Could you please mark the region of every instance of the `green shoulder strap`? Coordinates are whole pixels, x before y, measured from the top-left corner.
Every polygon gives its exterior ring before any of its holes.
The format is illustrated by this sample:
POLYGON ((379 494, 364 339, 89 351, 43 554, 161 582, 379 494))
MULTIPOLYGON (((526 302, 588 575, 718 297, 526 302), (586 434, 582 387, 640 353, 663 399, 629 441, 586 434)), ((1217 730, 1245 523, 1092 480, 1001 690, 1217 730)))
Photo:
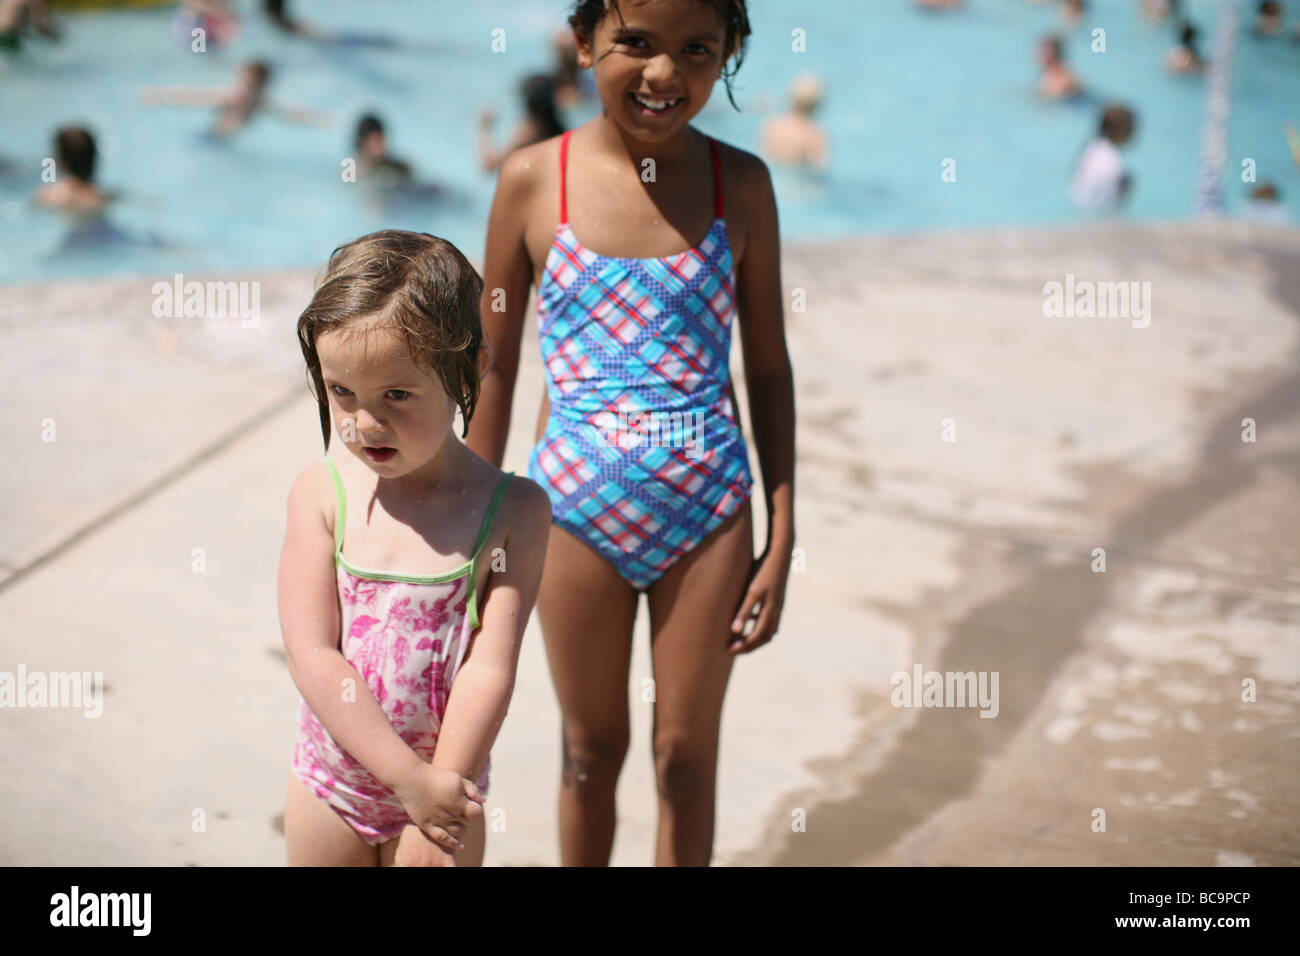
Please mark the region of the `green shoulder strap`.
POLYGON ((335 537, 335 560, 337 564, 343 540, 346 517, 346 498, 341 479, 335 464, 327 455, 324 459, 330 471, 334 483, 336 500, 335 537))
POLYGON ((477 630, 480 624, 478 613, 477 596, 477 558, 489 535, 493 525, 496 513, 509 483, 514 474, 513 472, 506 472, 498 483, 484 518, 471 560, 468 603, 471 631, 477 630))

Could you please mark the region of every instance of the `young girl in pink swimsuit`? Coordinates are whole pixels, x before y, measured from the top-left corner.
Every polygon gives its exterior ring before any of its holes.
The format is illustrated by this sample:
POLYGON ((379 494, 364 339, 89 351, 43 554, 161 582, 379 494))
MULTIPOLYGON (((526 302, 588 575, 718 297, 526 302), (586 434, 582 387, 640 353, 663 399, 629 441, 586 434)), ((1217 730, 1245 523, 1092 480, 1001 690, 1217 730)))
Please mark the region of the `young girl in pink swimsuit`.
POLYGON ((784 337, 777 214, 769 173, 758 157, 710 139, 688 125, 707 103, 716 81, 738 67, 749 26, 744 0, 579 0, 570 19, 580 65, 593 70, 603 113, 573 132, 515 151, 502 166, 488 229, 483 316, 496 359, 485 380, 472 446, 492 463, 503 459, 529 288, 535 286, 546 393, 528 473, 551 499, 553 523, 538 609, 563 723, 559 816, 562 862, 571 865, 608 864, 614 835, 616 785, 629 741, 628 678, 632 634, 640 593, 648 596, 654 681, 653 749, 660 801, 656 863, 706 865, 712 856, 718 740, 723 697, 735 657, 767 643, 777 631, 793 549, 794 411, 792 377, 784 337), (764 553, 753 559, 750 466, 728 370, 733 319, 740 338, 767 513, 764 553))
POLYGON ((470 451, 454 434, 458 408, 468 430, 485 361, 478 307, 482 281, 458 249, 428 234, 384 230, 335 249, 326 276, 298 322, 299 340, 315 390, 327 452, 332 420, 344 448, 302 470, 292 486, 279 577, 279 609, 289 668, 303 699, 286 800, 285 832, 290 865, 479 865, 484 851, 483 810, 489 754, 511 698, 520 641, 538 590, 548 533, 549 501, 530 480, 505 474, 470 451))

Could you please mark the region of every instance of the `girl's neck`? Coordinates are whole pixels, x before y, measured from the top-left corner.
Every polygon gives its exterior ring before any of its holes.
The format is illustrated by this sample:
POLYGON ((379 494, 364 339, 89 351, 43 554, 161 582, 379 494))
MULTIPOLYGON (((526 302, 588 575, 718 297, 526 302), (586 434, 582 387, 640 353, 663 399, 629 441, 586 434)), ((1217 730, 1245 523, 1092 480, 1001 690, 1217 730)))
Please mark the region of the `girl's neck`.
POLYGON ((639 167, 646 158, 653 159, 657 165, 673 165, 687 160, 697 134, 689 125, 685 125, 666 140, 652 143, 643 141, 631 135, 602 112, 591 123, 595 145, 614 154, 627 157, 628 161, 639 167))

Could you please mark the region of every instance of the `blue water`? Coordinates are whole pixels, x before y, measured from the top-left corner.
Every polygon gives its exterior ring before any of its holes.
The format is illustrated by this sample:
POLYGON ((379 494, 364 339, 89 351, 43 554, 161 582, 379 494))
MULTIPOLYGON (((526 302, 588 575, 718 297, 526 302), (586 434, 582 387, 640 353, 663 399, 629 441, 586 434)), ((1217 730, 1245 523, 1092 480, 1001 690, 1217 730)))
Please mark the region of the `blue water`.
MULTIPOLYGON (((18 281, 57 276, 166 275, 177 270, 216 272, 321 265, 334 244, 382 227, 415 228, 444 236, 479 258, 494 178, 477 170, 474 152, 475 116, 482 105, 496 107, 500 137, 515 123, 518 77, 549 66, 547 34, 562 24, 569 4, 557 0, 390 0, 373 3, 315 0, 299 4, 301 15, 324 27, 393 34, 405 45, 393 49, 323 47, 277 34, 251 11, 235 44, 196 55, 170 39, 171 9, 66 14, 62 44, 31 40, 21 55, 0 55, 3 129, 0 180, 0 281, 18 281), (72 121, 88 125, 101 142, 100 185, 126 194, 112 218, 121 231, 161 242, 59 251, 67 226, 28 203, 55 127, 72 121), (313 129, 262 116, 228 145, 204 146, 197 139, 212 119, 208 109, 144 107, 138 90, 151 85, 225 86, 239 63, 254 56, 273 62, 272 99, 328 111, 339 121, 333 130, 313 129), (357 116, 372 109, 386 118, 391 150, 450 191, 450 201, 377 207, 339 175, 357 116), (506 52, 491 52, 491 30, 506 30, 506 52)), ((821 118, 833 137, 833 171, 822 180, 775 171, 783 234, 788 239, 975 226, 1075 222, 1064 188, 1075 157, 1096 128, 1097 105, 1048 104, 1036 100, 1035 40, 1060 28, 1055 5, 1016 0, 969 0, 965 12, 927 15, 904 0, 751 0, 754 35, 737 83, 738 114, 719 85, 696 125, 736 145, 755 150, 761 121, 783 103, 790 77, 807 70, 823 77, 829 93, 821 118), (807 34, 807 52, 791 52, 791 30, 807 34), (957 181, 941 181, 941 163, 956 159, 957 181)), ((1137 183, 1128 219, 1188 219, 1194 212, 1205 112, 1204 77, 1170 77, 1162 66, 1174 27, 1143 23, 1134 0, 1093 0, 1085 25, 1067 35, 1068 60, 1100 98, 1120 98, 1138 109, 1139 131, 1126 156, 1137 183), (1089 30, 1106 28, 1107 52, 1091 53, 1089 30)), ((1282 123, 1300 123, 1300 46, 1282 40, 1261 44, 1241 36, 1235 60, 1227 202, 1230 215, 1240 211, 1249 187, 1235 178, 1242 156, 1256 159, 1259 179, 1277 182, 1293 221, 1300 221, 1300 175, 1287 150, 1282 123)), ((1209 49, 1214 1, 1187 3, 1209 49)), ((573 126, 591 115, 589 107, 568 117, 573 126)))

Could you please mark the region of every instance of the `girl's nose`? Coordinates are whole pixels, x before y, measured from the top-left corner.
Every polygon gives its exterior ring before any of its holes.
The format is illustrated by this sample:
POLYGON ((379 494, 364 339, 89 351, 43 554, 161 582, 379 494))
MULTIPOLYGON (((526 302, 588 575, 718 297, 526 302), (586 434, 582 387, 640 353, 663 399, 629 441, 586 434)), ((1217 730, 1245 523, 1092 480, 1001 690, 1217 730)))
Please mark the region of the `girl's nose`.
POLYGON ((677 72, 677 64, 674 58, 667 53, 663 53, 650 59, 643 68, 643 77, 650 82, 661 82, 671 79, 677 72))
POLYGON ((356 412, 356 427, 359 432, 363 433, 371 431, 377 431, 382 429, 382 425, 377 418, 366 409, 362 408, 356 412))

